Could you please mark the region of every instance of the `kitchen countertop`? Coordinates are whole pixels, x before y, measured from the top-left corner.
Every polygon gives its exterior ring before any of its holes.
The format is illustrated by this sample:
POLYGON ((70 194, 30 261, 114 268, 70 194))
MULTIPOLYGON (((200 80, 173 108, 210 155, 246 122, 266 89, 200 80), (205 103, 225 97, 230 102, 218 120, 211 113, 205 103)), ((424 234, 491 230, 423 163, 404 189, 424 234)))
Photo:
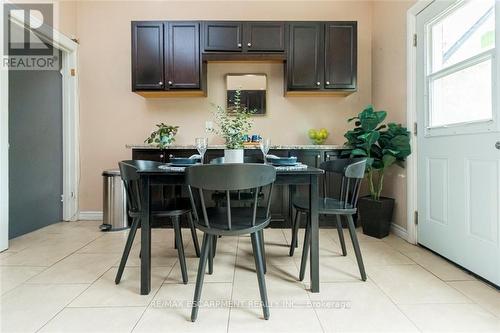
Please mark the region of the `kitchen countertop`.
MULTIPOLYGON (((271 145, 270 149, 297 150, 304 149, 327 150, 334 150, 351 149, 347 146, 343 145, 271 145)), ((126 144, 126 148, 131 149, 159 149, 158 147, 148 144, 126 144)), ((194 145, 171 145, 164 149, 196 149, 194 145)), ((207 149, 225 149, 225 145, 209 145, 207 149)), ((260 149, 258 145, 253 145, 251 146, 246 146, 245 149, 260 149)))

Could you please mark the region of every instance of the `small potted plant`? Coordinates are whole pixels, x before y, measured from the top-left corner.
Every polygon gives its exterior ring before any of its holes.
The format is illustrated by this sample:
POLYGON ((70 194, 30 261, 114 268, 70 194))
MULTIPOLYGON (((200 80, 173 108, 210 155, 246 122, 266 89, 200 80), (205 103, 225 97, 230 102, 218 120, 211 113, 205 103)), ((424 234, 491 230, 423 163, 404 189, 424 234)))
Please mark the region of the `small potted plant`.
POLYGON ((225 140, 224 161, 226 163, 243 163, 244 159, 244 149, 245 135, 251 130, 253 123, 250 117, 252 113, 249 109, 241 104, 241 90, 236 90, 234 98, 234 103, 231 107, 230 112, 219 106, 216 107, 215 115, 216 119, 217 129, 213 129, 214 132, 219 135, 225 140))
POLYGON ((175 141, 175 136, 178 130, 179 126, 174 126, 168 125, 161 123, 156 125, 157 129, 150 134, 150 136, 143 142, 150 144, 156 145, 158 148, 163 149, 171 144, 175 141))
POLYGON ((404 167, 403 162, 411 152, 409 131, 400 124, 392 123, 382 124, 388 114, 384 111, 375 111, 373 106, 369 105, 356 117, 349 119, 348 122, 355 121, 355 128, 344 135, 347 140, 347 144, 353 148, 350 152, 351 157, 367 157, 366 171, 369 184, 370 196, 361 197, 358 201, 358 208, 359 216, 363 229, 363 233, 373 237, 382 238, 389 234, 395 199, 381 196, 384 182, 384 172, 394 164, 404 167))

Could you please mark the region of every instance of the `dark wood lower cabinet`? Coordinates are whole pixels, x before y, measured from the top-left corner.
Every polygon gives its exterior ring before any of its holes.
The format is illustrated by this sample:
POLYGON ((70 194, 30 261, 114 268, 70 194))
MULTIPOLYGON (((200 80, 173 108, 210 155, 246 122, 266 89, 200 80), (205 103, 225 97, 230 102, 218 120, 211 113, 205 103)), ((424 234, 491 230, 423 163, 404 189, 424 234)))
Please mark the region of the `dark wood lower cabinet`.
MULTIPOLYGON (((274 228, 290 228, 293 218, 292 199, 294 195, 308 195, 308 189, 304 186, 284 186, 278 185, 274 187, 273 193, 271 210, 272 220, 270 226, 274 228)), ((305 164, 314 167, 319 167, 322 162, 330 159, 341 158, 340 154, 341 150, 304 149, 295 150, 279 149, 269 151, 270 154, 283 157, 286 156, 297 156, 298 160, 305 164)), ((164 150, 152 149, 132 149, 132 159, 153 160, 168 163, 171 157, 188 157, 198 152, 193 149, 168 149, 164 150)), ((338 197, 339 193, 335 190, 340 188, 341 178, 324 177, 320 177, 320 195, 324 194, 324 187, 328 196, 333 197, 338 197), (325 187, 322 185, 325 181, 325 187)), ((186 189, 181 186, 162 188, 155 189, 152 193, 155 200, 170 196, 187 197, 186 189)), ((211 149, 206 152, 205 156, 204 163, 209 163, 212 159, 224 156, 224 151, 221 149, 211 149)), ((262 153, 257 149, 245 149, 245 157, 251 157, 257 161, 262 161, 262 153)), ((325 227, 333 227, 336 221, 330 217, 320 216, 320 226, 325 227)), ((211 194, 207 193, 205 198, 209 198, 211 194)), ((304 225, 306 219, 302 218, 302 224, 304 225)))

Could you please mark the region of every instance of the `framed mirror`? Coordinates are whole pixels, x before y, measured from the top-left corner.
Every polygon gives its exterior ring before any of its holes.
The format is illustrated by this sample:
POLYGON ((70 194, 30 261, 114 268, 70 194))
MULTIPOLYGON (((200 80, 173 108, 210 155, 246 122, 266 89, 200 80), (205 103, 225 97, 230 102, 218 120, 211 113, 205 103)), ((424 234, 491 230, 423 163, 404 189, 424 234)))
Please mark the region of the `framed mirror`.
POLYGON ((234 107, 234 99, 237 88, 241 90, 241 95, 240 97, 242 105, 248 108, 248 110, 253 110, 254 115, 266 115, 266 102, 267 82, 267 78, 266 74, 226 74, 226 91, 227 109, 229 113, 234 107))

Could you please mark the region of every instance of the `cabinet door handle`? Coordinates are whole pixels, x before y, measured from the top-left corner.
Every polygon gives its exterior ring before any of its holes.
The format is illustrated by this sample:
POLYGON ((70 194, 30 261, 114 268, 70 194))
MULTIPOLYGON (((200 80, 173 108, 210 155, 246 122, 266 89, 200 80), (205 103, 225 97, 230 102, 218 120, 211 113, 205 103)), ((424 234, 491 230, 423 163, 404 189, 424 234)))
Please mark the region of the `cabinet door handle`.
POLYGON ((316 82, 316 85, 319 86, 321 85, 321 82, 317 81, 319 82, 316 82))
POLYGON ((246 46, 251 47, 252 44, 250 42, 246 44, 248 45, 246 46))
POLYGON ((159 85, 163 85, 163 82, 161 81, 158 82, 159 85))
POLYGON ((159 157, 162 158, 165 156, 162 154, 161 153, 159 157))
POLYGON ((327 83, 325 84, 330 85, 330 82, 328 81, 325 82, 327 83))
POLYGON ((327 161, 328 159, 329 161, 330 156, 328 153, 326 156, 327 161))
POLYGON ((174 157, 174 155, 173 154, 169 154, 169 157, 170 159, 174 157))
POLYGON ((237 44, 238 48, 241 48, 243 46, 241 45, 243 44, 239 43, 237 44))
POLYGON ((168 84, 171 85, 174 83, 172 81, 168 81, 168 84))

